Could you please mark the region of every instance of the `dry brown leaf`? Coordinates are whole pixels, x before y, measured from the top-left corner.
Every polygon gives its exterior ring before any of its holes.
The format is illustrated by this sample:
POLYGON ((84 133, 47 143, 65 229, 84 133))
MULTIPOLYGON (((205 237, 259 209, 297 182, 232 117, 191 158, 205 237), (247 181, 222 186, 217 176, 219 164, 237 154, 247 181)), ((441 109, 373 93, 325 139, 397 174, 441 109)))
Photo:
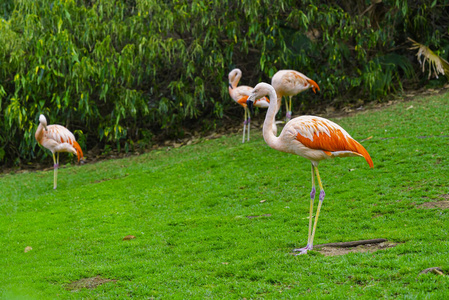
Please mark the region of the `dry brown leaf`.
POLYGON ((32 247, 28 246, 26 248, 25 246, 24 252, 26 253, 32 250, 32 247))
POLYGON ((369 137, 364 139, 359 142, 361 142, 369 140, 373 138, 373 136, 371 136, 369 137))
POLYGON ((427 61, 428 65, 428 72, 429 72, 428 76, 429 80, 432 75, 438 79, 438 74, 442 74, 449 78, 449 62, 435 54, 430 48, 424 45, 417 42, 410 38, 407 39, 414 45, 408 49, 419 49, 416 55, 418 60, 422 67, 422 71, 425 72, 425 66, 427 61))
POLYGON ((433 268, 428 268, 420 272, 420 274, 433 273, 440 275, 446 275, 441 271, 443 270, 439 267, 431 267, 433 268))
POLYGON ((136 237, 132 235, 128 235, 124 237, 123 240, 129 240, 137 238, 136 237))

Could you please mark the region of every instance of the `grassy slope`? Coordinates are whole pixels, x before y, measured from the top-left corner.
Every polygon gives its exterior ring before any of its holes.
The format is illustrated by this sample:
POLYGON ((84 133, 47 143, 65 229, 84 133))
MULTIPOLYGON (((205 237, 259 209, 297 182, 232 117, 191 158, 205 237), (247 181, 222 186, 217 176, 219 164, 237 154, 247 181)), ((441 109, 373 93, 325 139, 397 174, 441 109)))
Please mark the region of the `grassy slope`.
POLYGON ((315 252, 305 256, 293 256, 289 254, 293 247, 304 246, 307 240, 310 181, 310 164, 304 159, 272 150, 264 143, 259 130, 252 130, 253 141, 241 145, 239 134, 169 151, 158 151, 132 158, 60 169, 58 190, 52 191, 53 171, 6 175, 0 179, 0 294, 5 298, 92 298, 99 299, 136 297, 185 298, 295 298, 303 295, 312 298, 399 298, 422 299, 426 296, 440 299, 449 297, 449 276, 417 275, 424 268, 439 266, 449 273, 449 212, 438 209, 424 210, 415 207, 423 202, 441 200, 440 195, 448 194, 449 94, 398 104, 381 111, 366 111, 352 117, 335 120, 358 140, 374 136, 363 143, 373 158, 375 168, 371 170, 362 158, 349 158, 330 160, 320 164, 320 171, 327 194, 320 217, 315 244, 374 238, 384 238, 401 243, 397 247, 374 253, 359 253, 327 258, 315 252), (96 275, 117 280, 92 290, 67 291, 64 287, 69 282, 96 275), (135 240, 121 241, 128 233, 137 236, 135 240), (25 246, 32 246, 32 251, 24 253, 25 246), (272 215, 250 219, 245 216, 272 215))

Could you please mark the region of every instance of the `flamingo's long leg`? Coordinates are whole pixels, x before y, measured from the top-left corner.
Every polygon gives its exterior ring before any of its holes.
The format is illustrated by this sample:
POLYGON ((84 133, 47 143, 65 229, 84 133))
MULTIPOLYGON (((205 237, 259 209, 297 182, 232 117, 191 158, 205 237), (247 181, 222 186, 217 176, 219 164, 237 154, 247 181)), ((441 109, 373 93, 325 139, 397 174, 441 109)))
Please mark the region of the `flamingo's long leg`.
POLYGON ((242 143, 244 143, 245 139, 246 126, 247 122, 247 109, 245 106, 244 111, 244 125, 243 134, 242 143))
POLYGON ((310 246, 313 250, 313 241, 316 229, 321 206, 324 200, 325 194, 319 174, 318 169, 315 165, 314 167, 320 189, 319 202, 316 214, 311 238, 310 242, 310 246))
POLYGON ((289 110, 288 104, 288 100, 285 98, 286 113, 286 116, 289 110))
POLYGON ((247 141, 251 140, 250 139, 250 128, 251 116, 249 111, 246 113, 248 114, 247 121, 247 133, 248 131, 247 141))
POLYGON ((310 245, 311 247, 311 237, 312 229, 313 209, 313 205, 316 192, 315 183, 315 178, 314 167, 312 163, 311 167, 312 183, 312 189, 310 195, 311 200, 310 201, 310 207, 309 222, 308 239, 307 246, 303 248, 296 249, 292 250, 296 252, 302 252, 299 254, 303 254, 307 253, 307 250, 311 250, 310 245))
POLYGON ((287 117, 289 121, 290 120, 292 116, 292 96, 289 96, 289 105, 287 113, 287 117))
POLYGON ((290 120, 291 116, 289 116, 289 112, 290 110, 289 106, 289 102, 287 98, 285 98, 286 114, 286 122, 288 122, 290 120))
POLYGON ((311 244, 310 237, 311 239, 312 228, 313 210, 313 205, 316 192, 315 183, 315 178, 314 167, 315 166, 311 165, 312 184, 312 189, 310 194, 311 200, 310 207, 309 222, 308 241, 307 245, 309 245, 311 244))
POLYGON ((57 187, 57 175, 59 160, 59 152, 58 155, 58 159, 57 161, 54 153, 51 154, 53 154, 54 166, 54 189, 58 188, 57 187))

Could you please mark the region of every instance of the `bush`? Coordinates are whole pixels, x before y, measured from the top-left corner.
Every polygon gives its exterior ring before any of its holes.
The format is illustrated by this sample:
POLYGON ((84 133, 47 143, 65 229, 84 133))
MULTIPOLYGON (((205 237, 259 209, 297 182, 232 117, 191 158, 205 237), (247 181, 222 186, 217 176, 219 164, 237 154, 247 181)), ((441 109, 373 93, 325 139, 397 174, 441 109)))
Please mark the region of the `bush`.
MULTIPOLYGON (((296 69, 315 80, 321 87, 320 102, 340 106, 362 99, 366 101, 384 97, 390 93, 400 91, 405 83, 417 82, 415 58, 405 43, 408 37, 441 50, 438 54, 444 56, 449 44, 445 37, 448 14, 443 8, 448 1, 436 5, 436 1, 372 1, 306 1, 301 4, 289 0, 261 1, 223 1, 85 0, 9 0, 0 4, 0 83, 1 144, 0 161, 9 164, 18 164, 41 159, 49 154, 36 145, 34 136, 40 113, 46 114, 49 124, 60 123, 75 132, 83 149, 108 145, 128 152, 137 143, 143 145, 150 143, 155 135, 178 137, 184 135, 184 128, 200 124, 211 127, 235 106, 227 93, 227 74, 234 66, 243 69, 243 83, 253 85, 260 81, 268 81, 278 69, 296 69)), ((309 98, 306 92, 301 98, 309 98)))

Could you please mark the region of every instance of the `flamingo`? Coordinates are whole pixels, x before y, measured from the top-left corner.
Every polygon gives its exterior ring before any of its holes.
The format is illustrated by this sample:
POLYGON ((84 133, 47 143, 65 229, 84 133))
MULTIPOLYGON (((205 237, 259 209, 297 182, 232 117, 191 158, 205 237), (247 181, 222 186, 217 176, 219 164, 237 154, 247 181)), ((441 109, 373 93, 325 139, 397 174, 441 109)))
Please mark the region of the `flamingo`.
POLYGON ((35 137, 38 143, 52 152, 54 163, 54 189, 58 188, 57 187, 57 172, 59 165, 59 152, 69 152, 77 155, 78 161, 83 158, 83 154, 82 150, 80 146, 76 141, 75 137, 68 129, 63 126, 59 125, 47 125, 47 121, 44 115, 41 114, 39 117, 39 124, 35 134, 35 137), (56 160, 55 153, 57 153, 57 158, 56 160))
POLYGON ((279 70, 272 78, 271 84, 276 91, 277 95, 277 101, 279 102, 278 109, 279 110, 281 105, 282 97, 287 95, 289 98, 289 102, 285 101, 286 107, 286 117, 287 121, 291 119, 292 113, 292 96, 296 95, 306 90, 311 88, 316 94, 316 89, 320 90, 320 89, 317 83, 303 74, 294 70, 279 70))
MULTIPOLYGON (((247 134, 247 141, 251 140, 250 139, 250 122, 251 120, 249 111, 247 110, 247 106, 246 102, 249 95, 253 88, 245 85, 237 86, 240 80, 242 75, 242 71, 237 68, 231 71, 228 75, 229 82, 229 86, 228 90, 231 97, 235 102, 241 105, 244 109, 244 125, 242 143, 246 142, 245 141, 245 135, 246 127, 248 127, 247 134)), ((268 108, 269 102, 266 97, 263 97, 254 101, 254 106, 262 108, 268 108)))
MULTIPOLYGON (((325 194, 319 174, 318 169, 318 163, 322 160, 338 157, 360 156, 365 158, 371 168, 373 168, 373 162, 369 154, 365 148, 348 134, 342 127, 331 121, 320 117, 307 115, 298 117, 291 120, 286 124, 278 137, 274 135, 270 129, 275 119, 276 109, 276 101, 270 101, 270 105, 267 112, 263 127, 263 136, 266 143, 272 148, 279 151, 298 155, 307 159, 311 162, 312 188, 310 195, 310 209, 309 220, 308 241, 306 247, 293 250, 300 254, 304 254, 313 249, 313 242, 321 206, 324 200, 325 194), (313 205, 316 192, 315 185, 315 175, 320 189, 319 202, 312 231, 312 223, 313 205)), ((271 85, 262 82, 256 85, 247 100, 247 106, 251 110, 254 99, 268 95, 270 100, 277 98, 275 89, 271 85)))

